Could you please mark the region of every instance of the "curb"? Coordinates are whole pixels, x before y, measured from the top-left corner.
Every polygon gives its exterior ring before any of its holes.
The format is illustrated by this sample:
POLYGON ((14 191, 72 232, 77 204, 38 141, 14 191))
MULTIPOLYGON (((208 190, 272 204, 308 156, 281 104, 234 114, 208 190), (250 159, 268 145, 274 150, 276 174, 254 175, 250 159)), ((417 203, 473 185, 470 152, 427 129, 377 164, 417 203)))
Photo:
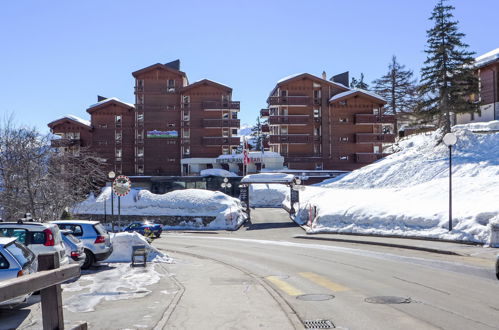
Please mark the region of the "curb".
POLYGON ((317 240, 330 241, 336 241, 341 242, 362 244, 383 246, 390 247, 406 249, 415 250, 433 253, 448 255, 466 256, 465 254, 461 254, 453 251, 445 250, 430 248, 415 246, 399 244, 391 243, 380 242, 368 241, 363 241, 347 239, 335 238, 318 237, 302 236, 295 236, 292 238, 303 239, 317 240))

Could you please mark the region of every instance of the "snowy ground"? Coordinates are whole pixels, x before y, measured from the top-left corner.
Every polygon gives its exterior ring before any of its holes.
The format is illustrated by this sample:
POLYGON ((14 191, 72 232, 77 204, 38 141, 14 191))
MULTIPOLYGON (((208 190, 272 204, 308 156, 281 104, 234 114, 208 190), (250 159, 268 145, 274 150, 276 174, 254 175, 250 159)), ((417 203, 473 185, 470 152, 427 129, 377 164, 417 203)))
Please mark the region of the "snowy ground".
MULTIPOLYGON (((212 230, 219 229, 236 229, 246 218, 239 200, 231 197, 220 192, 197 189, 192 189, 178 190, 164 194, 154 194, 146 190, 132 189, 130 193, 121 199, 121 215, 151 216, 179 216, 200 217, 199 220, 193 223, 181 223, 177 226, 165 226, 164 229, 208 229, 212 230), (200 218, 204 216, 211 216, 217 218, 205 227, 200 218)), ((105 202, 110 207, 111 187, 106 187, 98 197, 91 196, 86 200, 78 205, 73 210, 73 214, 103 214, 105 202)))
POLYGON ((328 180, 314 187, 307 187, 305 191, 300 192, 300 208, 296 219, 304 223, 313 219, 311 232, 336 232, 426 237, 487 243, 490 235, 489 223, 499 222, 499 136, 499 122, 455 126, 453 130, 459 139, 453 150, 453 231, 448 233, 448 152, 448 148, 441 143, 442 132, 412 136, 399 142, 393 155, 341 177, 328 180))
POLYGON ((289 187, 283 184, 252 184, 250 187, 250 207, 282 207, 282 203, 286 197, 289 193, 290 189, 289 187))

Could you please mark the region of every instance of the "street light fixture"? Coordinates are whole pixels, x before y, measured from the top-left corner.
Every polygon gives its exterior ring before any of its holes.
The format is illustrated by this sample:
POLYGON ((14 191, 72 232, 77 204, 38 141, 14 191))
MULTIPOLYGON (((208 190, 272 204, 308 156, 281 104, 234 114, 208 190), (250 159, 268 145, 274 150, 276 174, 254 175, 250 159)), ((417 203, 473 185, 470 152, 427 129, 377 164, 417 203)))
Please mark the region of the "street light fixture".
POLYGON ((114 194, 112 185, 112 181, 113 181, 116 175, 114 171, 111 171, 108 173, 108 177, 111 181, 111 211, 112 219, 111 217, 112 227, 113 232, 114 230, 114 194))
POLYGON ((227 177, 224 177, 222 184, 221 182, 221 187, 224 188, 224 192, 226 195, 227 188, 231 188, 232 184, 229 182, 227 181, 229 181, 227 177))
POLYGON ((443 140, 444 144, 449 147, 449 231, 453 230, 452 229, 452 146, 456 145, 457 140, 457 136, 453 133, 448 133, 444 136, 443 140))

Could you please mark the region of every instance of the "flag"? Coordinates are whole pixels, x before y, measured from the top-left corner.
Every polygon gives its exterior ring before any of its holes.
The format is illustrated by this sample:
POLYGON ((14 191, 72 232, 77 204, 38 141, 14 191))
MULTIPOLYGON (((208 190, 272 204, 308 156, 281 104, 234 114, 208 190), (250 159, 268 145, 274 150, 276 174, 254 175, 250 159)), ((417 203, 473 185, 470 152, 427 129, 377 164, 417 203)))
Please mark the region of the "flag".
POLYGON ((243 164, 246 165, 250 163, 249 153, 247 140, 245 137, 244 142, 243 159, 243 164))

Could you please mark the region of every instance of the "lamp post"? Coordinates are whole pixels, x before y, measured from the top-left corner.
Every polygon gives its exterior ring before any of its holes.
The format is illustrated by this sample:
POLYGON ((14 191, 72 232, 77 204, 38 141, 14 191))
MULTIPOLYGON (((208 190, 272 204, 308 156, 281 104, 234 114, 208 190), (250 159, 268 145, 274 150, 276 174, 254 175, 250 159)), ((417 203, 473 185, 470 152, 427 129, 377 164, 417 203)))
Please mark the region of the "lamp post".
POLYGON ((222 184, 221 182, 221 187, 224 188, 224 192, 226 195, 227 189, 227 188, 231 188, 232 185, 229 181, 228 183, 228 178, 226 177, 224 177, 222 184))
POLYGON ((457 140, 456 134, 452 133, 448 133, 444 136, 443 140, 444 144, 449 147, 449 231, 453 230, 452 229, 452 146, 456 144, 457 140))
MULTIPOLYGON (((112 230, 114 233, 114 194, 112 184, 111 185, 111 212, 112 218, 111 216, 112 226, 112 230)), ((116 175, 114 171, 110 171, 108 174, 108 178, 112 181, 113 181, 116 175)))

